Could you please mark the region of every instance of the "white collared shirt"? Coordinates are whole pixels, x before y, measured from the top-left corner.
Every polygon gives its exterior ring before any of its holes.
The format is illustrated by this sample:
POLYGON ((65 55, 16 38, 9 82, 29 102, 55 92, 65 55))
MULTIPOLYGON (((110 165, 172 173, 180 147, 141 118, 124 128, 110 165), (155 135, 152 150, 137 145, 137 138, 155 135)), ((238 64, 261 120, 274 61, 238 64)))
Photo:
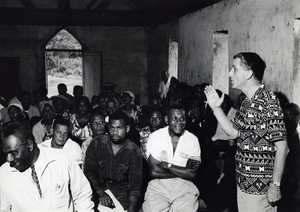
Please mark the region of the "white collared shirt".
POLYGON ((92 212, 94 205, 91 200, 92 192, 89 182, 78 165, 61 151, 53 148, 46 148, 39 146, 40 154, 38 159, 34 165, 37 173, 42 193, 42 197, 41 199, 36 185, 31 177, 31 170, 30 168, 22 172, 20 172, 14 168, 10 167, 9 163, 3 164, 0 169, 0 211, 27 212, 73 212, 74 208, 79 212, 92 212))
MULTIPOLYGON (((82 150, 79 144, 69 138, 66 142, 62 149, 69 157, 73 159, 80 165, 83 163, 83 157, 82 150)), ((38 145, 48 148, 52 148, 51 145, 52 138, 46 140, 40 144, 38 145)))
POLYGON ((201 152, 199 142, 196 136, 186 130, 184 132, 180 137, 174 154, 173 153, 173 145, 168 131, 169 127, 166 127, 158 130, 152 133, 149 138, 147 145, 147 158, 151 155, 157 160, 161 161, 165 161, 181 167, 186 167, 187 160, 191 158, 195 160, 199 160, 200 162, 200 158, 201 152))

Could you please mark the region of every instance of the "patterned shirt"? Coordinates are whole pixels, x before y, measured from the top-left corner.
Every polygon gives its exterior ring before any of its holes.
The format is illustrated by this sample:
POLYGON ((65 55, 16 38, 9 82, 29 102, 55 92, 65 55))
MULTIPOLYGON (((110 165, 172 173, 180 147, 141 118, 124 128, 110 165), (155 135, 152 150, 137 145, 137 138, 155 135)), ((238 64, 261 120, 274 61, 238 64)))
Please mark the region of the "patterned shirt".
POLYGON ((233 125, 235 129, 239 131, 239 135, 237 139, 236 168, 236 178, 238 186, 245 192, 251 194, 263 194, 267 192, 269 181, 272 179, 274 162, 276 150, 274 143, 282 140, 286 140, 286 130, 281 107, 278 99, 274 93, 265 89, 264 85, 261 85, 251 100, 246 99, 244 100, 240 109, 233 120, 233 125))

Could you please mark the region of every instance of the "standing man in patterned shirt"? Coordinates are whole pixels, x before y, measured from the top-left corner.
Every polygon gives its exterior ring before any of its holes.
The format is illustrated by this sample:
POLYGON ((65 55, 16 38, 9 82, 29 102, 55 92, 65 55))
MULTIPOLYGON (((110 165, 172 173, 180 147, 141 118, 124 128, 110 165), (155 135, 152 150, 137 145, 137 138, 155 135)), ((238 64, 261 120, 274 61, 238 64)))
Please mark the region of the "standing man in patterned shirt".
POLYGON ((205 94, 216 118, 228 135, 233 138, 237 138, 236 171, 238 208, 240 212, 249 211, 277 211, 276 202, 281 198, 280 185, 281 180, 286 158, 287 150, 286 132, 282 110, 280 106, 278 98, 261 83, 266 65, 264 61, 256 53, 248 52, 243 52, 234 56, 232 67, 229 74, 231 79, 232 87, 241 90, 248 97, 244 100, 240 109, 233 120, 229 120, 224 113, 220 106, 224 98, 224 95, 220 98, 215 90, 212 86, 205 87, 205 94))

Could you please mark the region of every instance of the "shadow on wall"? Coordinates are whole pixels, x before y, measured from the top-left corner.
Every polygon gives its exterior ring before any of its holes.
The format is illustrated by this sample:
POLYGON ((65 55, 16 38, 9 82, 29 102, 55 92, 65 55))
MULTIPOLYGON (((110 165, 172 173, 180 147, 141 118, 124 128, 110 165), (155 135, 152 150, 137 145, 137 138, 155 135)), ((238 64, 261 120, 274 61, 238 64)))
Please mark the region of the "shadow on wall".
POLYGON ((284 93, 280 92, 274 92, 274 94, 278 97, 281 107, 285 104, 290 102, 288 98, 284 93))

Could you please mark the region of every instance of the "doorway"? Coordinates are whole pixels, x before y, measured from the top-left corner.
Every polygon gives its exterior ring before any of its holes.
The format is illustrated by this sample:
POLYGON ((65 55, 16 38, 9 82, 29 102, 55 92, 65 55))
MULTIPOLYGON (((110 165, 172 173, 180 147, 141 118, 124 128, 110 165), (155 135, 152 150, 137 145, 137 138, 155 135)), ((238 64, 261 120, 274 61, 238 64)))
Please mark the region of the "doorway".
POLYGON ((45 60, 46 80, 48 92, 48 96, 58 95, 57 86, 58 84, 63 83, 67 86, 68 93, 72 94, 74 85, 78 85, 83 86, 83 73, 82 50, 82 46, 80 43, 71 33, 64 29, 62 29, 50 39, 45 48, 45 60))

